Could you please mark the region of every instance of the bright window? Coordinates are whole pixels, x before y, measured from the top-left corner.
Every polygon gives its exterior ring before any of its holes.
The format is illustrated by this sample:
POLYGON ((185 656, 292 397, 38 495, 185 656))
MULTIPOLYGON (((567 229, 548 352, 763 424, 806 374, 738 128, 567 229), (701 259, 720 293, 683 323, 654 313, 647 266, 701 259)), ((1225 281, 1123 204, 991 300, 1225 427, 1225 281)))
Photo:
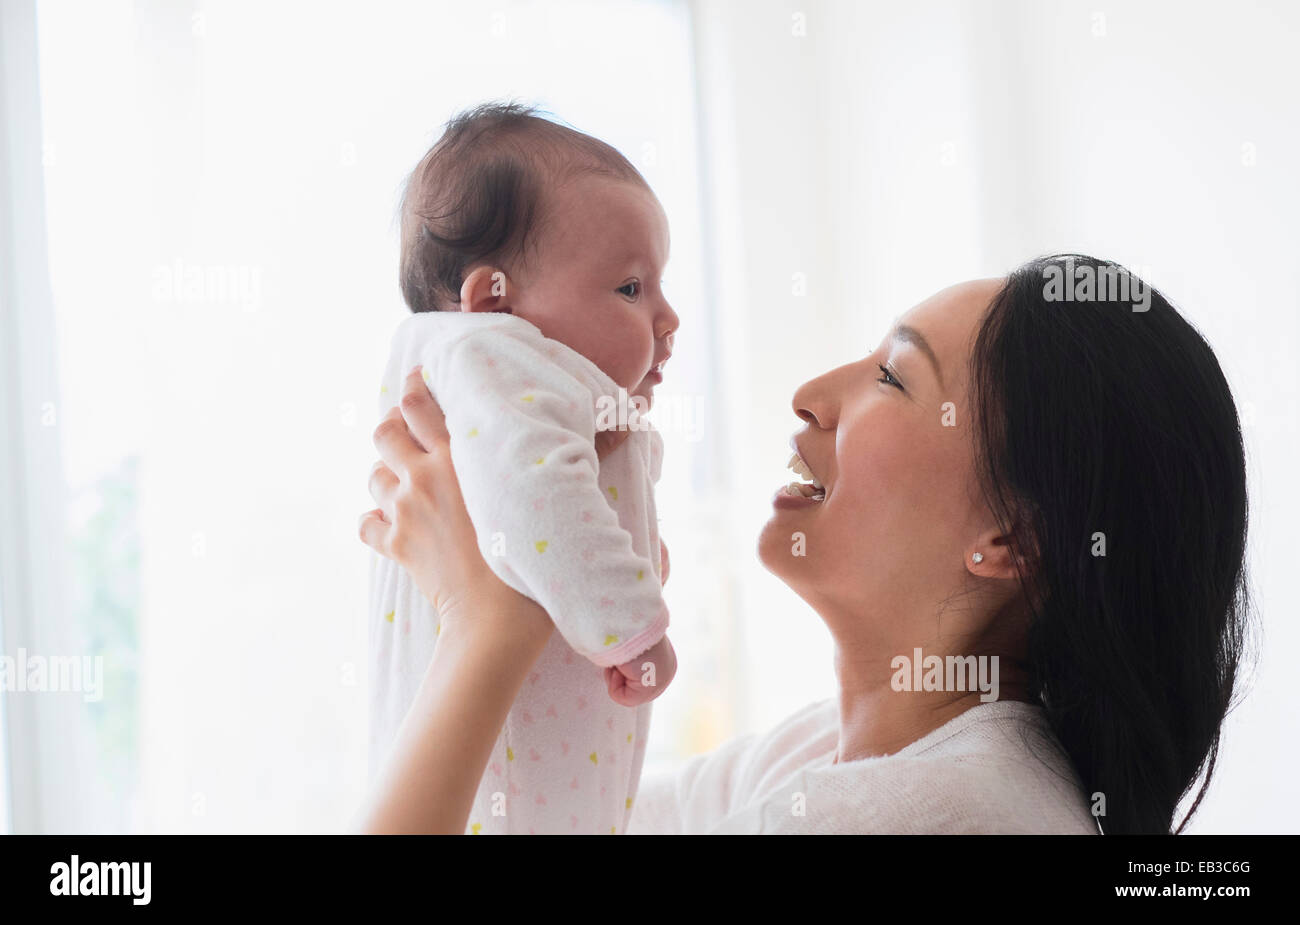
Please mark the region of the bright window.
MULTIPOLYGON (((365 781, 367 552, 354 535, 356 518, 365 508, 376 390, 392 329, 405 313, 397 288, 395 211, 400 184, 450 115, 485 99, 532 101, 619 148, 642 169, 669 213, 674 245, 667 283, 683 323, 670 384, 690 408, 710 400, 709 320, 702 287, 690 20, 681 3, 500 5, 400 2, 343 9, 312 3, 40 3, 38 10, 50 269, 53 283, 64 482, 68 600, 62 619, 105 664, 103 701, 86 704, 76 736, 92 758, 77 773, 82 831, 338 831, 356 809, 365 781)), ((673 556, 674 623, 707 637, 721 613, 707 549, 715 524, 695 498, 712 443, 706 428, 668 430, 661 516, 673 556)), ((651 763, 716 743, 722 720, 694 710, 659 711, 651 763)), ((709 646, 683 640, 682 704, 708 694, 717 672, 709 646)))

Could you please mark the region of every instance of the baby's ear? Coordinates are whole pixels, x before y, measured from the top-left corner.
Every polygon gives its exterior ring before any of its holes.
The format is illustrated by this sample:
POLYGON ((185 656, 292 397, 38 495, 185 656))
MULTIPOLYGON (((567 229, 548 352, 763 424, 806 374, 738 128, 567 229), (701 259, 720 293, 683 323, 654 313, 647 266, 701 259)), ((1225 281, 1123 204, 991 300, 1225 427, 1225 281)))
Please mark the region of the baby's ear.
POLYGON ((460 312, 511 312, 513 300, 512 286, 505 272, 497 267, 486 265, 479 265, 469 272, 463 281, 460 293, 460 312))

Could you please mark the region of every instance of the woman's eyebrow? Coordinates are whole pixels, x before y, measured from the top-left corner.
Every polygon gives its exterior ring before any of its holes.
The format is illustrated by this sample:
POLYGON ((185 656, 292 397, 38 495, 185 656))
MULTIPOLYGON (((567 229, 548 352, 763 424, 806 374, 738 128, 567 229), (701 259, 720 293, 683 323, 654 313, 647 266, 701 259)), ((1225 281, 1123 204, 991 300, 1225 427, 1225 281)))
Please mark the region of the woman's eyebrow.
POLYGON ((895 327, 891 334, 891 338, 897 341, 908 343, 914 346, 925 355, 933 367, 942 388, 943 382, 942 372, 936 355, 926 339, 917 329, 905 324, 900 324, 895 327))

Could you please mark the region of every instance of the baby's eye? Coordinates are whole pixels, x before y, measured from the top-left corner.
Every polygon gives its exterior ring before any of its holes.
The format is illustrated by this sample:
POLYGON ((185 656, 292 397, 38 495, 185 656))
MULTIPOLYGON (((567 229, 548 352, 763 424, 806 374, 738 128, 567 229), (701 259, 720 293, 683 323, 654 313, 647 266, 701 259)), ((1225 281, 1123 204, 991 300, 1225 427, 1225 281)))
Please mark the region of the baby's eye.
POLYGON ((630 299, 635 299, 639 291, 639 281, 634 280, 626 283, 616 290, 630 299))

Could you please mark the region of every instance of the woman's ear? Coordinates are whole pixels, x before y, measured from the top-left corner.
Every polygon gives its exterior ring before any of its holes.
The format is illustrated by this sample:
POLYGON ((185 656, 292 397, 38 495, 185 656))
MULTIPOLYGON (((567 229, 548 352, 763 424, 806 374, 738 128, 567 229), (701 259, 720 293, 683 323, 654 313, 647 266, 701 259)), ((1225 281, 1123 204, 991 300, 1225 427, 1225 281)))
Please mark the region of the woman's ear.
POLYGON ((489 265, 479 265, 467 274, 462 284, 459 304, 461 312, 512 312, 513 294, 510 282, 504 271, 497 267, 489 265))
POLYGON ((1034 551, 1033 544, 1025 537, 1026 529, 1023 524, 1017 524, 1010 533, 993 530, 985 532, 966 551, 966 569, 976 577, 999 579, 1019 579, 1019 573, 1012 551, 1014 547, 1021 558, 1021 567, 1032 571, 1034 551))

